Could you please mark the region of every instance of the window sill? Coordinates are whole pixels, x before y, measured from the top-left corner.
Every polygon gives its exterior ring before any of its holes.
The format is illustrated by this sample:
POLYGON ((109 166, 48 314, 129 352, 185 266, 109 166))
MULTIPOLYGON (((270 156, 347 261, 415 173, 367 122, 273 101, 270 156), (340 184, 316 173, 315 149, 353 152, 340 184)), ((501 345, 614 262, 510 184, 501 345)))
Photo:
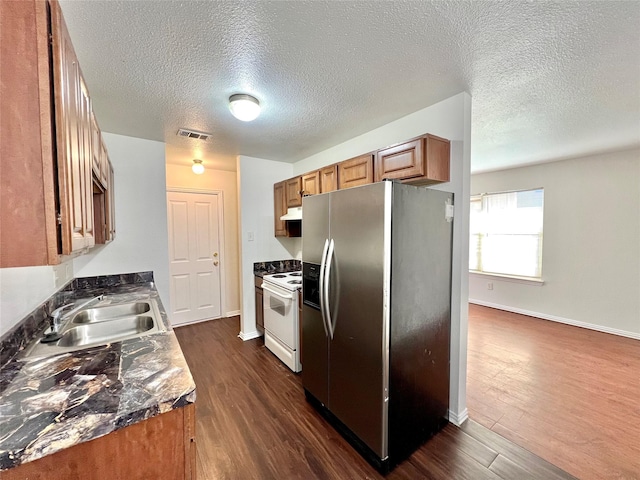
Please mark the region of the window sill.
POLYGON ((508 275, 480 272, 473 271, 469 271, 470 276, 476 276, 479 278, 489 278, 497 280, 501 280, 509 282, 517 283, 526 284, 534 286, 541 286, 545 284, 544 280, 528 277, 524 277, 508 275))

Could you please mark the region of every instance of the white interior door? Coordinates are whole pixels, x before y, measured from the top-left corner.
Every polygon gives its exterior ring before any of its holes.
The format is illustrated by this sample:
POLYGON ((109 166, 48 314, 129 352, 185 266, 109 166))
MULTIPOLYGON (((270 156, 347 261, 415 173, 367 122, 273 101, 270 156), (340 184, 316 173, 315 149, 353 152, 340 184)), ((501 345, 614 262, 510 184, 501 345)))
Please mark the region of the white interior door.
POLYGON ((214 193, 210 194, 175 192, 168 192, 168 217, 170 270, 171 322, 176 325, 221 317, 220 245, 219 236, 219 194, 214 193))

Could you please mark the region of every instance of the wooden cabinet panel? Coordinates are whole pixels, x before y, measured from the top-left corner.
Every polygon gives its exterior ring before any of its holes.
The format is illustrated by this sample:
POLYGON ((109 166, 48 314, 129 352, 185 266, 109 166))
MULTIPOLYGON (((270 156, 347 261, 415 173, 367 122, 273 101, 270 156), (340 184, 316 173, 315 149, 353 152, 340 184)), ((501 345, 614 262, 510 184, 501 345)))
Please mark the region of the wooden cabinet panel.
POLYGON ((0 56, 2 63, 0 70, 0 122, 2 126, 2 140, 0 146, 0 267, 18 267, 59 263, 57 239, 56 202, 54 176, 46 173, 54 171, 53 155, 48 48, 49 27, 44 3, 0 1, 0 56))
POLYGON ((304 175, 301 177, 302 191, 302 196, 311 195, 315 195, 321 193, 320 186, 320 171, 316 171, 304 175))
POLYGON ((255 301, 255 307, 256 325, 259 332, 264 332, 263 291, 261 286, 262 284, 262 278, 258 277, 254 277, 255 301))
POLYGON ((196 480, 195 461, 195 404, 188 405, 147 419, 93 440, 75 445, 55 453, 2 472, 2 480, 26 479, 39 480, 98 479, 137 479, 196 480))
POLYGON ((320 192, 323 193, 334 191, 338 189, 338 169, 336 164, 330 166, 322 168, 319 172, 320 176, 320 192))
POLYGON ((108 171, 108 175, 107 198, 106 197, 107 205, 107 234, 106 243, 114 240, 116 232, 115 221, 115 198, 114 191, 115 187, 114 178, 114 171, 107 155, 105 164, 106 163, 108 171))
POLYGON ((286 222, 281 220, 280 217, 285 214, 287 210, 285 192, 285 182, 280 182, 274 185, 274 230, 275 236, 287 236, 286 222))
POLYGON ((411 178, 424 175, 423 148, 423 138, 415 140, 381 150, 376 153, 375 168, 375 177, 376 181, 381 181, 384 179, 394 179, 411 178))
POLYGON ((92 113, 91 102, 58 2, 54 0, 48 1, 25 0, 21 2, 3 2, 0 18, 1 50, 3 66, 1 70, 2 124, 7 127, 6 141, 2 142, 0 222, 3 226, 0 236, 0 267, 11 267, 54 264, 60 263, 60 256, 83 251, 95 243, 93 177, 98 178, 102 188, 106 187, 108 168, 102 163, 94 164, 94 157, 102 158, 95 149, 100 133, 92 113), (24 169, 24 158, 29 158, 30 168, 24 169))
POLYGON ((302 314, 303 310, 302 306, 303 304, 302 295, 302 291, 298 289, 298 321, 299 343, 299 355, 300 363, 303 364, 303 345, 302 324, 302 314))
POLYGON ((92 136, 91 111, 91 103, 88 90, 85 81, 81 74, 78 65, 80 104, 79 102, 78 134, 80 141, 80 148, 79 153, 82 172, 83 177, 80 186, 83 197, 82 207, 84 247, 91 247, 95 245, 94 219, 93 202, 93 180, 92 167, 93 155, 91 142, 92 136))
POLYGON ((429 184, 449 181, 450 142, 445 139, 431 135, 425 136, 379 150, 376 154, 375 169, 376 182, 385 179, 402 179, 405 183, 420 184, 429 184))
POLYGON ((52 36, 53 40, 53 76, 57 148, 57 160, 60 190, 60 204, 62 224, 62 254, 70 254, 94 245, 93 218, 92 154, 91 141, 92 132, 91 119, 91 105, 88 90, 82 76, 72 44, 59 5, 52 1, 51 6, 52 36))
POLYGON ((302 177, 296 177, 286 181, 285 186, 286 204, 287 208, 294 207, 298 207, 302 205, 302 198, 301 194, 302 188, 302 177))
POLYGON ((373 154, 367 154, 338 163, 338 188, 341 189, 373 183, 374 179, 373 170, 373 154))

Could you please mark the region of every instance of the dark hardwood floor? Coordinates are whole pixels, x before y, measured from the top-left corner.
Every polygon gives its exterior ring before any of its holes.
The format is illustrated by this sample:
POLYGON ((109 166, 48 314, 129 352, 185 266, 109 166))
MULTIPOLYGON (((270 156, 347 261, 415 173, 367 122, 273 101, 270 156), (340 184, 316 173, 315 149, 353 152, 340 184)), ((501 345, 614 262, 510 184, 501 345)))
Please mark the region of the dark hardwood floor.
MULTIPOLYGON (((293 373, 265 348, 261 339, 244 342, 237 338, 239 319, 235 317, 181 327, 175 330, 197 385, 196 415, 197 466, 198 480, 241 479, 383 479, 305 400, 300 376, 293 373)), ((526 479, 562 479, 573 478, 561 470, 477 423, 469 420, 461 430, 450 424, 386 477, 391 480, 410 479, 503 480, 526 479)))
POLYGON ((470 418, 583 480, 602 479, 640 479, 640 341, 470 304, 469 316, 467 399, 470 418))

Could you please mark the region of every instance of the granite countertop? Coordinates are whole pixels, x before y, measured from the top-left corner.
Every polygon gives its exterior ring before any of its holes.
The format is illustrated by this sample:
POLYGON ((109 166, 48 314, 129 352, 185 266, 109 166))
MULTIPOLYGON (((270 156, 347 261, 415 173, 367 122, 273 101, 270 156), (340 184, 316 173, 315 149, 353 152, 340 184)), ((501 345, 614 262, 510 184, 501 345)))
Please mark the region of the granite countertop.
POLYGON ((295 271, 299 271, 302 269, 301 260, 291 259, 289 260, 282 260, 266 262, 258 262, 254 263, 254 276, 261 278, 265 275, 270 274, 291 272, 295 271))
POLYGON ((5 363, 0 371, 0 470, 5 470, 109 433, 148 418, 195 402, 195 385, 179 344, 160 301, 155 284, 151 281, 111 286, 96 286, 87 281, 79 290, 64 293, 65 302, 100 294, 116 303, 142 300, 150 297, 156 300, 167 331, 45 358, 21 360, 19 351, 5 363))

